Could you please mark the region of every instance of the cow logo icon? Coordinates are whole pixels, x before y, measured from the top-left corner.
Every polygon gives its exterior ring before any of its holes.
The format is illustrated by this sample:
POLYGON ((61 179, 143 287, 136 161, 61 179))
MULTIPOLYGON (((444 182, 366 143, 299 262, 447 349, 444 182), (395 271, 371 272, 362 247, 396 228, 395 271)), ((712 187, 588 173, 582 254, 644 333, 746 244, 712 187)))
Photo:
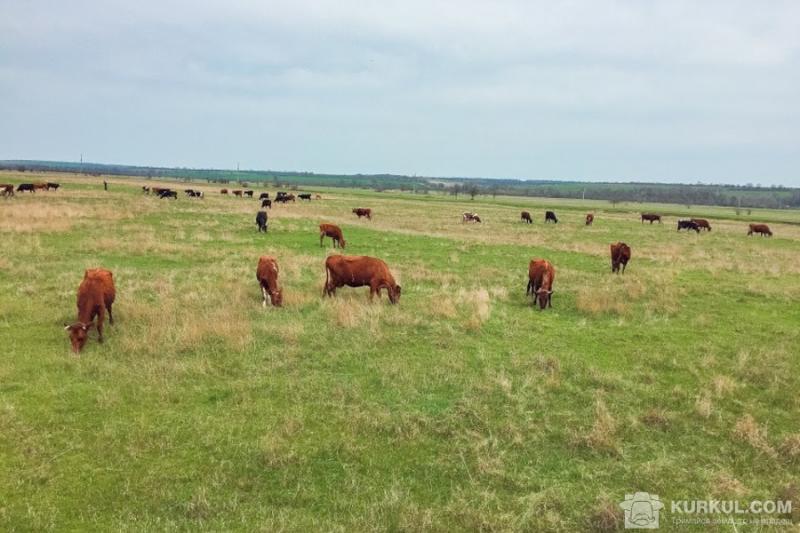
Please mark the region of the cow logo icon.
POLYGON ((659 526, 659 511, 664 508, 664 504, 660 500, 659 496, 645 492, 637 492, 633 494, 626 494, 624 501, 619 504, 624 511, 625 518, 624 523, 626 529, 657 529, 659 526))

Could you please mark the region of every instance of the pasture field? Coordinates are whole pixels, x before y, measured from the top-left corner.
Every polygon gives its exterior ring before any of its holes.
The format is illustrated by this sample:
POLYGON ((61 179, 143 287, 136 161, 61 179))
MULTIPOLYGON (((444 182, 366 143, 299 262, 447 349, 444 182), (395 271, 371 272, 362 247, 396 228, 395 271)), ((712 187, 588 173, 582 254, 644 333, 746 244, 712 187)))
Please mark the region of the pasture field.
MULTIPOLYGON (((468 198, 342 189, 319 190, 324 200, 273 207, 268 235, 256 232, 257 200, 219 196, 218 187, 166 182, 169 187, 205 189, 206 199, 161 200, 141 194, 140 181, 114 178, 105 193, 99 178, 4 173, 0 182, 59 181, 63 189, 0 199, 0 529, 7 531, 75 530, 448 531, 573 531, 622 529, 620 503, 627 492, 648 491, 663 499, 794 500, 794 523, 800 522, 800 212, 753 210, 749 216, 721 208, 634 205, 505 197, 468 198), (325 220, 342 226, 349 254, 378 256, 388 263, 403 289, 399 305, 368 301, 368 289, 340 289, 335 299, 321 298, 330 239, 320 248, 317 225, 325 220), (117 286, 114 326, 106 326, 106 343, 99 345, 94 334, 79 358, 71 354, 63 324, 75 320, 75 292, 86 268, 98 266, 113 270, 117 286), (526 300, 527 264, 534 256, 549 259, 556 269, 552 309, 541 311, 526 300), (278 257, 285 307, 263 309, 254 271, 259 255, 278 257), (609 244, 619 239, 631 245, 634 255, 624 276, 610 274, 609 244), (677 216, 709 217, 714 231, 698 235, 675 232, 677 216), (774 238, 746 237, 748 221, 771 225, 774 238), (641 209, 665 213, 664 225, 639 224, 641 209), (479 212, 484 224, 461 224, 461 211, 479 212), (374 221, 356 220, 353 207, 372 207, 374 221), (544 225, 544 209, 555 209, 561 223, 544 225), (519 222, 522 208, 533 213, 534 225, 519 222), (582 224, 588 211, 596 213, 593 227, 582 224)), ((661 531, 683 530, 668 505, 661 515, 661 531)), ((737 530, 777 530, 737 525, 737 530)))

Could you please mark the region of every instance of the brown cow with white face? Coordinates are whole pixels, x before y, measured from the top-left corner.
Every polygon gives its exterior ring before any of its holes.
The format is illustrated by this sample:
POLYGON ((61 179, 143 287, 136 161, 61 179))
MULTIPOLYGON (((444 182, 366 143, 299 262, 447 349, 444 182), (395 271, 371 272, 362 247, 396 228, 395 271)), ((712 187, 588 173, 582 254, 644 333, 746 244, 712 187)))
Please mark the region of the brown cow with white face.
POLYGON ((112 272, 102 268, 87 269, 78 290, 77 301, 78 314, 77 321, 71 325, 65 325, 65 329, 69 332, 73 352, 78 353, 82 350, 88 338, 88 332, 91 327, 96 326, 99 337, 99 342, 103 343, 103 324, 105 312, 107 309, 110 324, 114 324, 112 308, 116 295, 112 272))
POLYGON ((320 247, 322 247, 324 238, 328 237, 332 238, 334 248, 338 246, 344 250, 346 243, 341 229, 337 225, 325 223, 319 225, 320 233, 320 247))
POLYGON ((267 305, 267 297, 269 296, 272 305, 278 307, 282 307, 282 291, 278 285, 278 274, 279 270, 277 262, 275 258, 270 256, 261 256, 258 263, 256 277, 259 283, 262 293, 263 299, 262 305, 265 309, 267 305))
POLYGON ((621 267, 621 271, 624 275, 625 268, 631 257, 631 250, 629 246, 621 241, 610 245, 611 260, 612 268, 612 273, 619 273, 621 267))
POLYGON ((552 307, 551 298, 553 291, 552 287, 555 275, 555 271, 552 265, 549 261, 542 259, 532 259, 529 265, 529 279, 526 294, 533 294, 534 300, 539 302, 540 309, 544 310, 547 306, 552 307))
POLYGON ((352 256, 334 255, 328 257, 325 262, 326 272, 326 281, 323 296, 335 296, 336 289, 344 286, 355 287, 370 286, 370 301, 377 294, 380 299, 380 290, 386 288, 391 304, 398 304, 401 293, 401 288, 396 282, 385 262, 380 259, 366 256, 352 256))
POLYGON ((589 226, 593 224, 594 219, 594 215, 591 213, 587 213, 585 219, 585 225, 589 226))

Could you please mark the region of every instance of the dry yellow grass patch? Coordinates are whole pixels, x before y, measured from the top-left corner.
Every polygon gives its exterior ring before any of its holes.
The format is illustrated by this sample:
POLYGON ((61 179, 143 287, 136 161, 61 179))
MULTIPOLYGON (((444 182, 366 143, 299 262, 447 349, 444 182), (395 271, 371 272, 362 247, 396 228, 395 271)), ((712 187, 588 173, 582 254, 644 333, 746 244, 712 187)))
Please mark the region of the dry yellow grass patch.
POLYGON ((616 436, 618 425, 615 419, 608 410, 602 398, 598 398, 595 404, 595 419, 591 428, 586 433, 573 435, 573 442, 586 447, 597 452, 619 454, 619 446, 616 436))
POLYGON ((786 461, 793 463, 800 462, 800 433, 795 433, 793 434, 787 435, 782 439, 778 449, 781 457, 786 461))
POLYGON ((727 376, 723 375, 716 375, 712 380, 712 387, 716 396, 719 397, 727 395, 734 391, 738 385, 733 379, 727 376))
POLYGON ((711 399, 708 395, 703 394, 697 397, 695 403, 695 412, 700 416, 704 418, 709 418, 713 411, 713 403, 711 399))
POLYGON ((466 324, 467 329, 479 329, 483 323, 487 321, 490 317, 492 308, 490 293, 483 287, 469 290, 463 289, 459 290, 457 298, 459 302, 459 307, 467 311, 466 324))
POLYGON ((158 277, 148 281, 128 282, 118 309, 118 318, 122 322, 124 316, 125 328, 119 328, 119 341, 123 348, 131 353, 157 355, 172 351, 183 352, 192 350, 213 341, 220 341, 235 349, 243 349, 252 342, 251 326, 240 302, 247 301, 247 287, 240 283, 232 282, 191 279, 180 287, 176 287, 175 275, 158 277))
POLYGON ((726 472, 720 472, 711 480, 711 494, 717 498, 742 498, 748 493, 747 489, 743 483, 726 472))
POLYGON ((767 436, 767 430, 763 426, 759 425, 751 415, 747 414, 738 419, 734 427, 733 433, 736 438, 747 443, 757 450, 771 457, 775 457, 777 455, 775 451, 769 443, 767 436))

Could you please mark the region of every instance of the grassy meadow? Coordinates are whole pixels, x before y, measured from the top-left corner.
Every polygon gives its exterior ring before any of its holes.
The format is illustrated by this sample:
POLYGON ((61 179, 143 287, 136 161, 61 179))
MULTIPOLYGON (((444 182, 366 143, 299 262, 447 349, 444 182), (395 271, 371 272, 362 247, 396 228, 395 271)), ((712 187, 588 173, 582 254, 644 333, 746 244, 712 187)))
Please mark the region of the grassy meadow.
MULTIPOLYGON (((800 521, 800 212, 757 210, 737 216, 732 209, 505 197, 459 197, 343 189, 315 189, 324 199, 272 208, 268 235, 258 233, 254 221, 259 201, 219 196, 217 187, 179 183, 165 186, 206 190, 206 199, 161 200, 141 194, 142 180, 111 178, 105 193, 99 178, 0 173, 0 183, 59 181, 63 189, 0 200, 0 530, 431 531, 608 531, 622 529, 620 503, 627 492, 650 491, 665 501, 681 499, 794 499, 794 522, 800 521), (317 227, 323 220, 341 225, 347 242, 346 253, 384 258, 402 286, 401 303, 368 302, 368 289, 340 288, 335 299, 321 298, 330 239, 320 248, 317 227), (95 331, 80 356, 72 355, 63 324, 74 320, 76 290, 87 267, 112 269, 116 281, 115 326, 106 325, 106 343, 98 344, 95 331), (541 256, 556 266, 552 309, 541 311, 525 297, 528 261, 541 256), (254 271, 259 255, 277 256, 285 307, 263 309, 254 271), (633 257, 624 276, 611 275, 608 244, 619 239, 631 245, 633 257), (712 233, 676 232, 677 216, 709 217, 712 233), (769 222, 774 238, 746 237, 748 222, 769 222), (642 209, 665 213, 664 225, 639 224, 642 209), (460 212, 479 212, 484 224, 461 224, 460 212), (375 220, 356 220, 353 207, 372 207, 375 220), (544 225, 544 209, 555 209, 561 223, 544 225), (522 209, 532 212, 533 226, 518 220, 522 209), (595 225, 584 227, 583 216, 594 211, 595 225)), ((668 505, 661 515, 661 530, 680 530, 668 505)))

